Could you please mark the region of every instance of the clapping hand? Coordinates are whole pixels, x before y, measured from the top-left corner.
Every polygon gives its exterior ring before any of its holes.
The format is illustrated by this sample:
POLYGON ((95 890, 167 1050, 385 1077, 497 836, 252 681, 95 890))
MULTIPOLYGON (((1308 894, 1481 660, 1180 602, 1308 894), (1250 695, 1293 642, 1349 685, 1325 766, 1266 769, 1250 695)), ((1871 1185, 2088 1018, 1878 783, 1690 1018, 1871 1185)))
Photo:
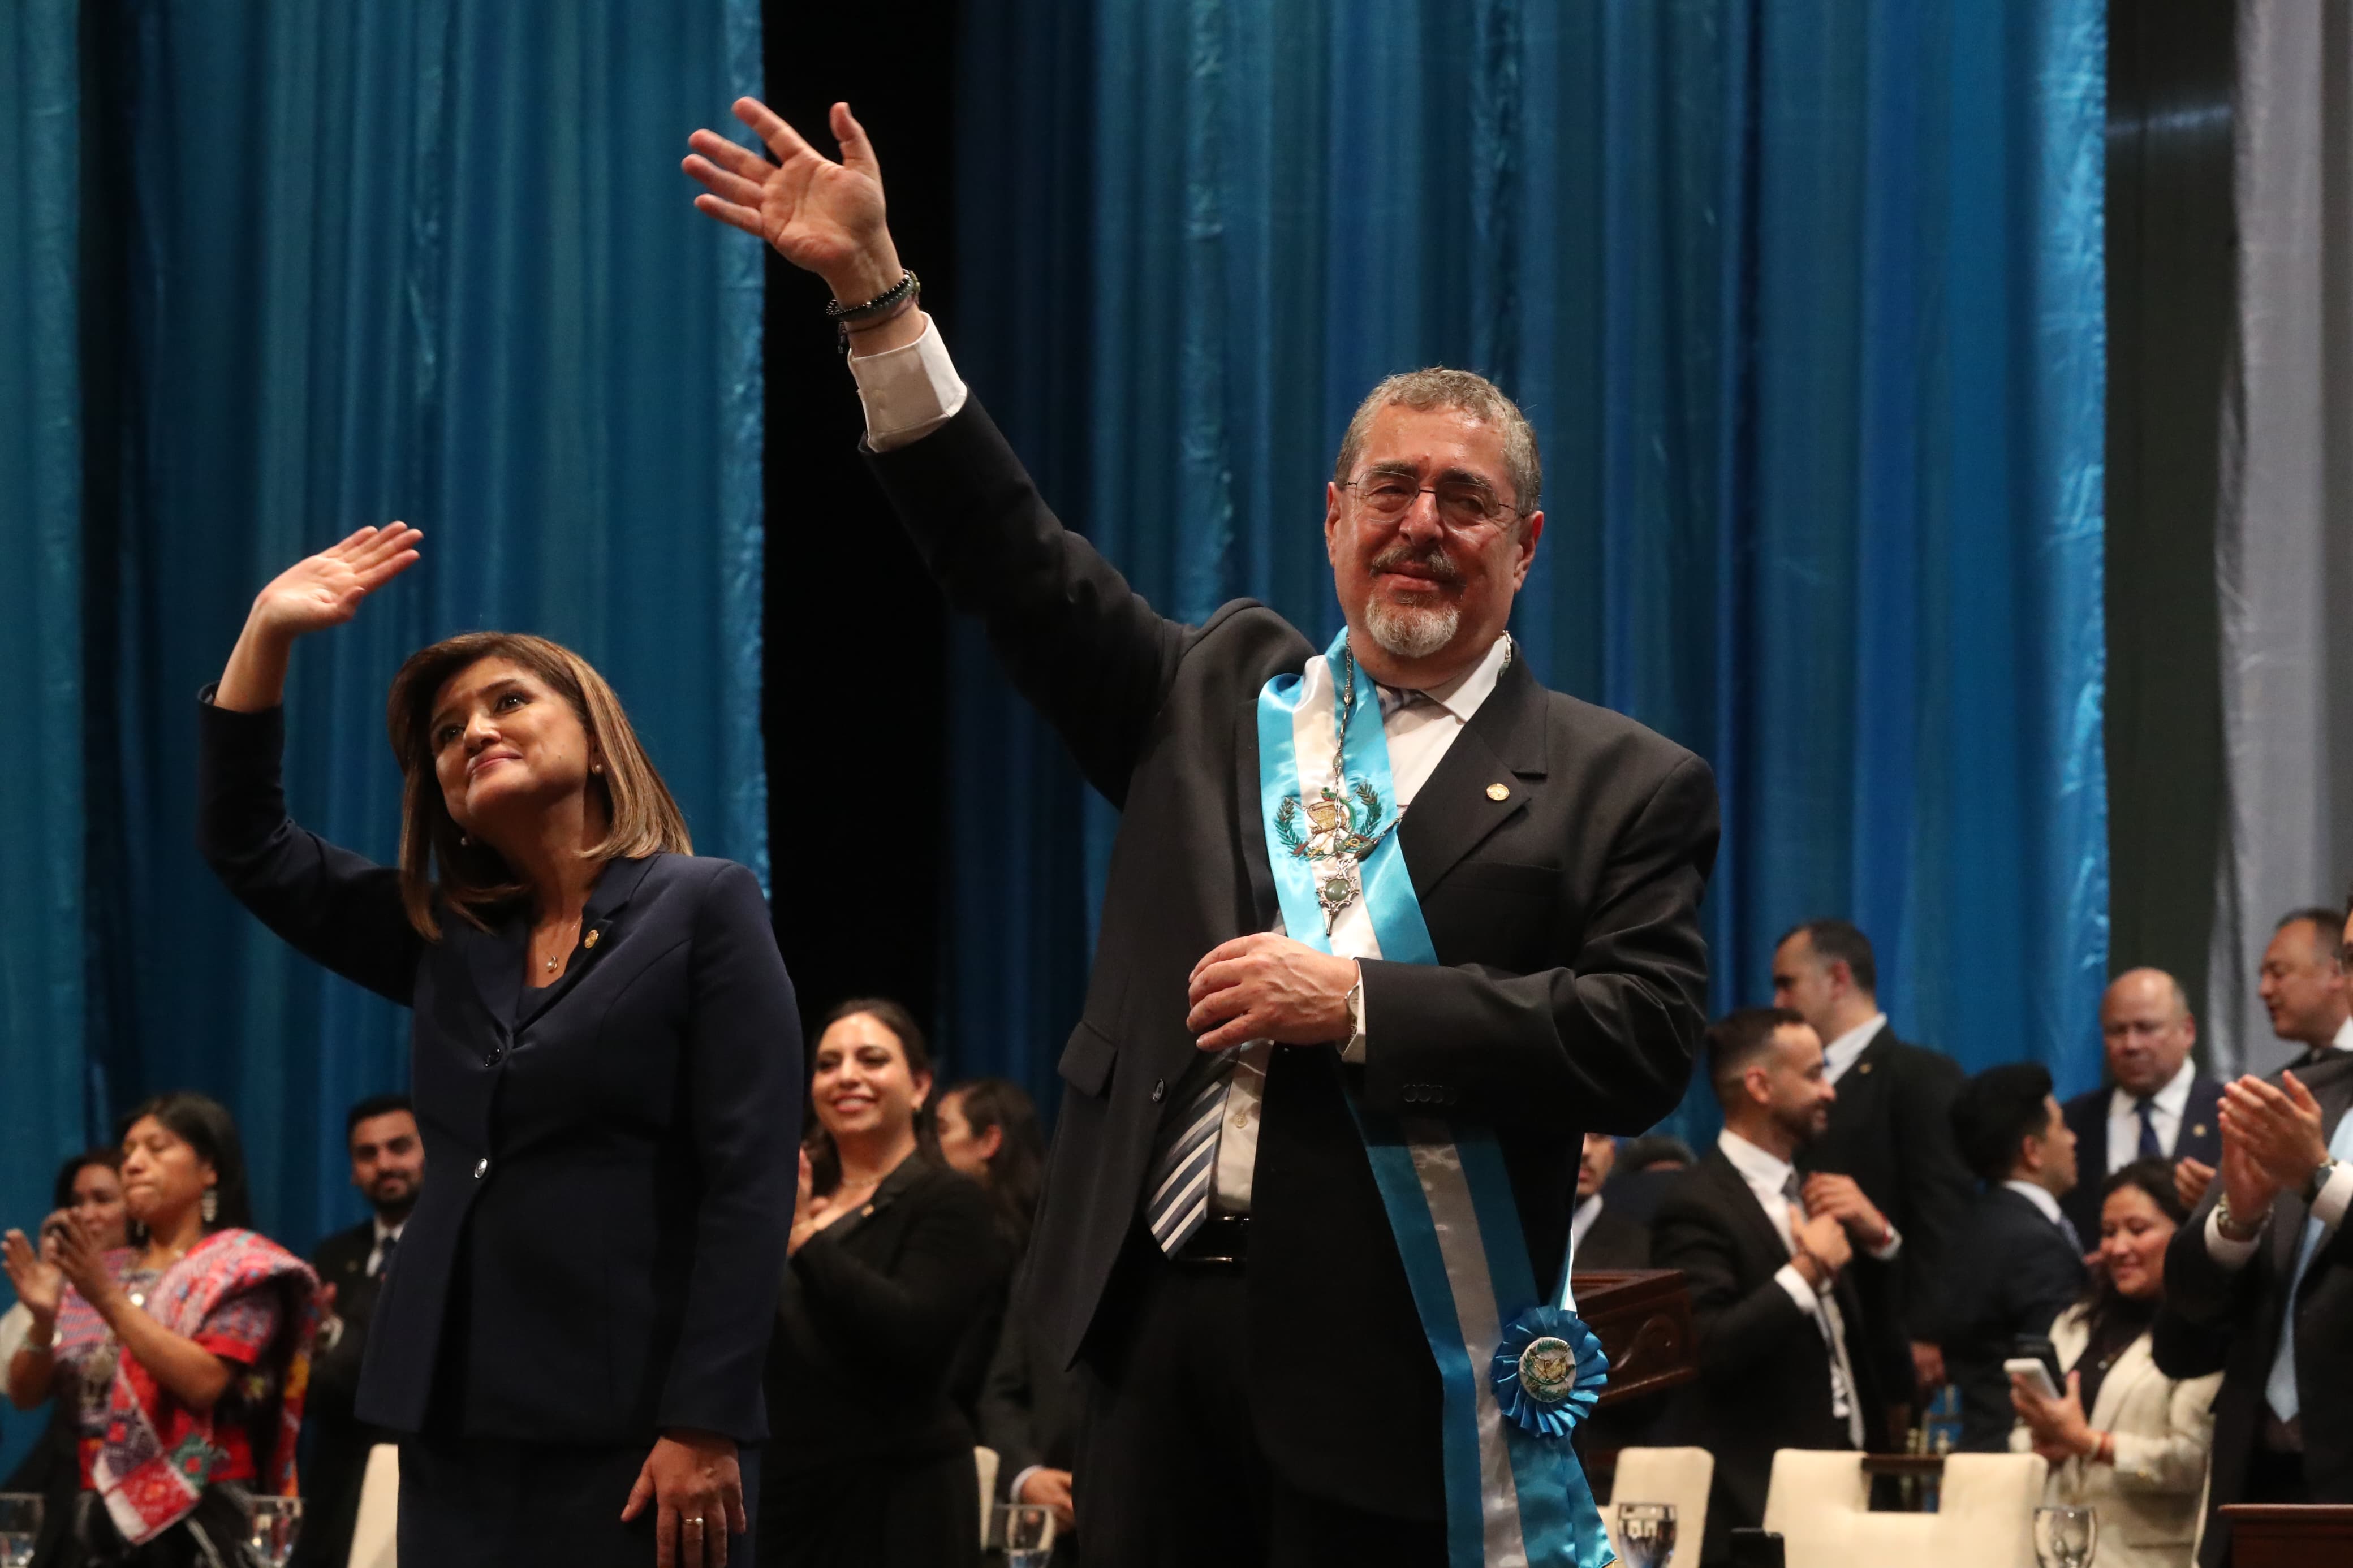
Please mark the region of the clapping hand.
MULTIPOLYGON (((38 1254, 21 1230, 10 1229, 0 1241, 0 1260, 19 1300, 37 1322, 53 1323, 61 1304, 65 1276, 54 1260, 38 1254)), ((47 1241, 47 1227, 60 1218, 54 1214, 45 1225, 45 1251, 54 1251, 54 1244, 47 1241)))
POLYGON ((2286 1072, 2279 1087, 2245 1076, 2226 1087, 2219 1112, 2226 1147, 2235 1139, 2276 1190, 2300 1191, 2328 1153, 2321 1110, 2316 1100, 2293 1072, 2286 1072))
POLYGON ((764 103, 745 96, 732 106, 736 118, 755 133, 776 159, 774 163, 708 129, 693 132, 683 169, 707 189, 694 199, 698 211, 761 237, 793 265, 825 278, 839 298, 853 303, 879 295, 900 280, 899 262, 888 231, 881 172, 871 143, 845 102, 832 105, 828 123, 841 153, 839 162, 826 157, 764 103))
POLYGON ((104 1311, 109 1296, 121 1289, 107 1263, 105 1249, 99 1246, 90 1228, 61 1211, 44 1226, 44 1255, 52 1259, 66 1281, 90 1303, 104 1311))

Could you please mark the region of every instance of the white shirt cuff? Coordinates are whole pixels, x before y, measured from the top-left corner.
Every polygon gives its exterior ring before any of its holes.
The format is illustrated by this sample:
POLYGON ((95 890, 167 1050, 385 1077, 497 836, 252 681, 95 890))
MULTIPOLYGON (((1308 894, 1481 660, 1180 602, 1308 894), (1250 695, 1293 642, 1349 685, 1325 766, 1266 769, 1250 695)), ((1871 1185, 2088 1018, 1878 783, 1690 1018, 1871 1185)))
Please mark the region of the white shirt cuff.
POLYGON ((961 410, 968 395, 950 359, 938 331, 926 315, 921 335, 913 343, 868 355, 852 354, 849 362, 866 414, 868 447, 878 454, 902 447, 938 429, 961 410))
POLYGON ((1033 1464, 1017 1473, 1006 1489, 1005 1496, 1008 1502, 1018 1503, 1022 1501, 1022 1489, 1030 1477, 1048 1468, 1042 1464, 1033 1464))
POLYGON ((1875 1261, 1883 1262, 1891 1261, 1898 1256, 1902 1248, 1904 1237, 1890 1223, 1888 1226, 1888 1240, 1882 1246, 1867 1249, 1866 1256, 1875 1261))
POLYGON ((2204 1230, 2205 1246, 2210 1257, 2216 1264, 2227 1270, 2234 1272, 2243 1268, 2253 1258, 2261 1243, 2263 1230, 2259 1228, 2255 1237, 2243 1241, 2232 1240, 2221 1231, 2220 1209, 2211 1211, 2204 1230))
POLYGON ((2310 1211, 2312 1216, 2320 1220, 2326 1231, 2334 1231, 2343 1221, 2349 1206, 2353 1206, 2353 1162, 2340 1162, 2316 1195, 2310 1211))
POLYGON ((1820 1316, 1819 1298, 1814 1289, 1792 1262, 1782 1266, 1773 1279, 1808 1316, 1820 1316))
POLYGON ((1362 1065, 1366 1058, 1366 1036, 1365 998, 1362 984, 1362 972, 1359 964, 1357 972, 1358 977, 1348 996, 1351 1027, 1350 1037, 1344 1044, 1341 1052, 1341 1061, 1352 1065, 1362 1065))

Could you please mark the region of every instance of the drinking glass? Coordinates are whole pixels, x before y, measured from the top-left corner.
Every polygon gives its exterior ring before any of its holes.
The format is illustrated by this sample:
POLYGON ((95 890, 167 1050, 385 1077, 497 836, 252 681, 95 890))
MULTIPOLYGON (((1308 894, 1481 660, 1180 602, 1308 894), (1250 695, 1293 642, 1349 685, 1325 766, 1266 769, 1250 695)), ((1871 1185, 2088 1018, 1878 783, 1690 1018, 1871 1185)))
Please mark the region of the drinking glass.
POLYGON ((2040 1508, 2034 1517, 2034 1538, 2039 1560, 2048 1568, 2087 1568, 2095 1549, 2097 1532, 2096 1513, 2085 1505, 2040 1508))
POLYGON ((1676 1510, 1671 1504, 1629 1501, 1616 1505, 1620 1551, 1626 1568, 1662 1568, 1671 1561, 1676 1540, 1676 1510))
POLYGON ((31 1562, 44 1517, 45 1500, 41 1495, 26 1493, 0 1493, 0 1568, 26 1568, 31 1562))
POLYGON ((1055 1523, 1051 1509, 1040 1505, 1009 1504, 997 1506, 995 1515, 997 1539, 1003 1549, 1006 1568, 1045 1568, 1051 1554, 1055 1523))
POLYGON ((295 1546, 302 1516, 302 1500, 296 1497, 257 1495, 248 1501, 247 1546, 254 1561, 271 1568, 284 1568, 295 1546))

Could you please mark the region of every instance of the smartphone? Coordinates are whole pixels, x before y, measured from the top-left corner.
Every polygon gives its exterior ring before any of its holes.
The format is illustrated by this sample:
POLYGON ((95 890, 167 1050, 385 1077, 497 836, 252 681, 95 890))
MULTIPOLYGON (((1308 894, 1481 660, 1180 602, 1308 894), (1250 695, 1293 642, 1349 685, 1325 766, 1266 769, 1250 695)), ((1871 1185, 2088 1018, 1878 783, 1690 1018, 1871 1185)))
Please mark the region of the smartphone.
POLYGON ((2004 1361, 2003 1370, 2009 1376, 2021 1380, 2046 1399, 2056 1400, 2062 1396, 2044 1361, 2035 1357, 2014 1357, 2004 1361))

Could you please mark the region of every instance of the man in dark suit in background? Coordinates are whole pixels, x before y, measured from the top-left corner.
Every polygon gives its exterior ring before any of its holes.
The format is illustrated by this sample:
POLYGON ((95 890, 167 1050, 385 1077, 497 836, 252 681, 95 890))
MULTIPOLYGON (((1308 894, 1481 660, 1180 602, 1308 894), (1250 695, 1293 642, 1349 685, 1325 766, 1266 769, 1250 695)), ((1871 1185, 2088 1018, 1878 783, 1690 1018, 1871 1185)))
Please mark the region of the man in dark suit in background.
POLYGON ((322 1320, 314 1349, 305 1415, 306 1454, 302 1472, 307 1511, 291 1563, 305 1568, 341 1568, 348 1557, 370 1448, 395 1436, 360 1421, 353 1411, 369 1321, 422 1184, 425 1155, 408 1096, 385 1093, 362 1100, 347 1111, 347 1146, 352 1181, 374 1211, 369 1219, 322 1240, 311 1259, 322 1284, 322 1320))
POLYGON ((1707 1031, 1707 1068, 1725 1120, 1715 1147, 1669 1189, 1652 1223, 1652 1258, 1658 1267, 1683 1270, 1690 1286, 1700 1378, 1676 1394, 1661 1436, 1707 1448, 1715 1459, 1702 1563, 1725 1562, 1732 1529, 1762 1523, 1774 1452, 1780 1448, 1863 1448, 1870 1443, 1869 1413, 1882 1407, 1876 1371, 1888 1358, 1867 1353, 1858 1299, 1845 1276, 1860 1240, 1883 1237, 1886 1222, 1865 1204, 1844 1214, 1806 1213, 1794 1159, 1826 1128, 1837 1091, 1826 1080, 1819 1038, 1798 1013, 1780 1007, 1731 1013, 1707 1031))
POLYGON ((1908 1407, 1915 1389, 1933 1389, 1946 1381, 1942 1355, 1923 1318, 1946 1250, 1969 1201, 1972 1182, 1954 1149, 1948 1109, 1964 1076, 1950 1057, 1899 1040, 1876 999, 1877 973, 1873 944, 1846 921, 1823 919, 1799 925, 1780 940, 1772 963, 1775 1004, 1799 1011, 1824 1043, 1827 1080, 1839 1090, 1826 1132, 1808 1148, 1801 1162, 1805 1171, 1849 1176, 1905 1238, 1899 1251, 1884 1258, 1864 1258, 1854 1268, 1854 1281, 1866 1316, 1875 1321, 1873 1342, 1908 1347, 1881 1380, 1893 1405, 1908 1407))
POLYGON ((1072 1489, 1082 1396, 1077 1377, 1059 1364, 1043 1343, 1023 1290, 1016 1290, 977 1405, 980 1442, 998 1454, 997 1501, 1049 1507, 1057 1514, 1058 1531, 1052 1562, 1062 1568, 1079 1562, 1072 1489))
POLYGON ((2353 1247, 2347 1243, 2344 1222, 2353 1194, 2353 1052, 2333 1049, 2270 1080, 2243 1077, 2227 1087, 2220 1113, 2223 1132, 2220 1182, 2168 1247, 2166 1293, 2155 1343, 2160 1369, 2175 1377, 2214 1371, 2199 1342, 2221 1343, 2224 1382, 2216 1397, 2208 1521, 2199 1559, 2203 1568, 2221 1568, 2230 1558, 2230 1531, 2219 1510, 2232 1503, 2353 1503, 2353 1247))
POLYGON ((1577 1271, 1641 1269, 1649 1267, 1650 1237, 1647 1226, 1630 1218, 1608 1202, 1603 1188, 1611 1173, 1618 1152, 1616 1140, 1607 1133, 1588 1132, 1585 1136, 1577 1181, 1577 1204, 1572 1215, 1573 1263, 1577 1271))
POLYGON ((2353 1052, 2353 981, 2348 980, 2339 939, 2341 923, 2336 910, 2316 907, 2293 910, 2280 921, 2262 961, 2258 988, 2277 1038, 2302 1048, 2291 1067, 2309 1066, 2325 1059, 2330 1052, 2353 1052))
POLYGON ((2075 1096, 2063 1107, 2067 1123, 2075 1137, 2081 1179, 2062 1202, 2063 1210, 2088 1247, 2098 1245, 2101 1192, 2105 1176, 2141 1158, 2173 1160, 2186 1203, 2194 1206, 2219 1158, 2221 1085, 2199 1072, 2190 1056, 2198 1032, 2186 995, 2173 977, 2159 970, 2141 967, 2116 977, 2103 997, 2101 1022, 2106 1071, 2112 1086, 2075 1096))
MULTIPOLYGON (((761 105, 737 104, 779 163, 705 131, 692 137, 702 210, 764 237, 833 289, 866 415, 872 470, 954 605, 979 617, 1012 681, 1058 731, 1091 784, 1120 811, 1089 994, 1059 1067, 1067 1084, 1033 1242, 1031 1299, 1051 1363, 1082 1365, 1089 1390, 1075 1499, 1089 1556, 1126 1568, 1219 1563, 1443 1564, 1449 1517, 1441 1377, 1353 1110, 1493 1129, 1522 1225, 1482 1243, 1549 1288, 1565 1255, 1582 1131, 1644 1129, 1679 1102, 1704 1017, 1705 953, 1695 914, 1718 840, 1715 786, 1701 759, 1627 719, 1544 689, 1504 631, 1542 532, 1539 463, 1526 419, 1493 385, 1463 372, 1429 371, 1374 389, 1342 437, 1321 520, 1346 637, 1326 651, 1265 605, 1236 600, 1191 626, 1165 617, 1052 511, 952 364, 888 233, 879 163, 845 105, 831 114, 842 162, 825 157, 761 105), (1377 957, 1366 901, 1346 877, 1357 851, 1274 837, 1273 800, 1300 798, 1308 769, 1349 800, 1376 797, 1360 855, 1404 868, 1434 962, 1377 957), (1388 791, 1333 763, 1334 710, 1377 729, 1388 752, 1388 791), (1294 691, 1303 742, 1271 784, 1262 775, 1259 724, 1294 691), (1339 901, 1283 915, 1274 856, 1300 861, 1339 901)), ((1498 1486, 1468 1498, 1456 1524, 1503 1518, 1514 1494, 1498 1486)))
POLYGON ((1959 1151, 1986 1184, 1949 1250, 1936 1309, 1947 1367, 1962 1397, 1962 1449, 2004 1451, 2015 1419, 2003 1362, 2017 1354, 2020 1336, 2044 1336, 2060 1311, 2078 1299, 2086 1282, 2085 1245, 2058 1204, 2077 1180, 2075 1140, 2052 1093, 2049 1072, 2038 1063, 2011 1063, 1989 1068, 1966 1082, 1950 1112, 1959 1151))

